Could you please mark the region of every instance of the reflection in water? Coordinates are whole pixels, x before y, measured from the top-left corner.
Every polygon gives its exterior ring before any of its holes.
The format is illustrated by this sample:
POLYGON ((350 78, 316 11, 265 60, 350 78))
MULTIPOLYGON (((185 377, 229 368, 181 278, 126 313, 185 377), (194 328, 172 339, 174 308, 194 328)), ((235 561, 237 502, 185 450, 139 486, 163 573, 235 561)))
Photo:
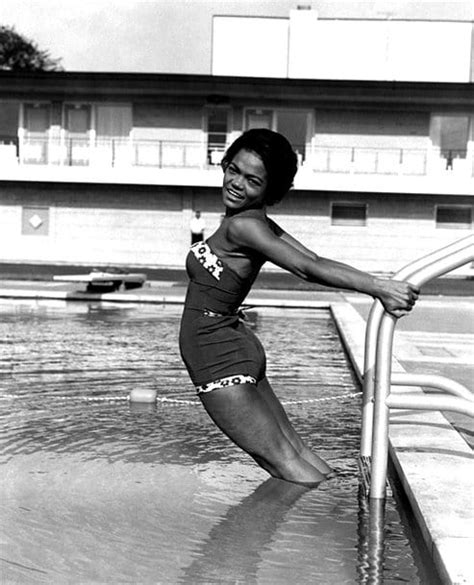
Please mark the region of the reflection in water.
POLYGON ((382 585, 384 581, 385 506, 385 500, 369 498, 366 496, 364 488, 360 485, 358 499, 359 504, 358 527, 359 544, 358 549, 358 582, 362 585, 382 585))
POLYGON ((212 528, 211 532, 195 553, 195 559, 184 571, 179 583, 242 583, 249 585, 257 582, 257 572, 262 561, 261 553, 271 541, 289 509, 309 488, 276 479, 270 478, 237 505, 230 508, 222 520, 212 528))

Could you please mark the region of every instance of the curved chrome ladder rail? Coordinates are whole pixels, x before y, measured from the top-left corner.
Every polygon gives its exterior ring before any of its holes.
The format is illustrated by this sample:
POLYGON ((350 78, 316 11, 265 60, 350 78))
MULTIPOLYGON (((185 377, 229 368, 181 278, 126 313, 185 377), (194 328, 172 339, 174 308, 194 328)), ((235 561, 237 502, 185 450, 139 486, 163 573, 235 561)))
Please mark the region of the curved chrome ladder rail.
MULTIPOLYGON (((388 444, 389 408, 401 408, 435 410, 451 410, 474 416, 474 404, 472 394, 460 384, 441 376, 422 376, 405 373, 392 375, 391 368, 394 330, 397 319, 384 311, 383 306, 379 301, 375 301, 370 312, 367 324, 365 343, 361 445, 360 452, 360 466, 366 484, 370 484, 369 494, 371 498, 383 499, 385 495, 388 455, 388 444), (390 384, 409 386, 430 386, 449 393, 456 396, 436 396, 390 395, 390 384)), ((418 286, 474 260, 474 234, 464 238, 425 256, 404 267, 393 277, 397 280, 406 280, 418 286)))

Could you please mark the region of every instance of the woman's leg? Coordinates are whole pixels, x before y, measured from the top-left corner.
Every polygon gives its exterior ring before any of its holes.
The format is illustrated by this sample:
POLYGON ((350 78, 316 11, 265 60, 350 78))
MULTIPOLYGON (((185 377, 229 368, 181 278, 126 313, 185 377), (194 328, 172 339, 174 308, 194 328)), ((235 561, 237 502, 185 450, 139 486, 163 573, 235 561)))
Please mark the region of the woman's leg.
POLYGON ((209 414, 218 427, 235 443, 255 459, 259 465, 265 469, 274 477, 306 485, 316 485, 325 479, 325 475, 303 458, 298 447, 291 443, 274 414, 255 386, 251 384, 242 384, 222 388, 200 394, 201 401, 209 414))
POLYGON ((302 457, 322 473, 326 476, 334 472, 330 466, 320 457, 309 449, 304 443, 291 423, 281 403, 275 393, 266 377, 258 383, 257 390, 275 417, 282 431, 286 436, 292 445, 301 453, 302 457))

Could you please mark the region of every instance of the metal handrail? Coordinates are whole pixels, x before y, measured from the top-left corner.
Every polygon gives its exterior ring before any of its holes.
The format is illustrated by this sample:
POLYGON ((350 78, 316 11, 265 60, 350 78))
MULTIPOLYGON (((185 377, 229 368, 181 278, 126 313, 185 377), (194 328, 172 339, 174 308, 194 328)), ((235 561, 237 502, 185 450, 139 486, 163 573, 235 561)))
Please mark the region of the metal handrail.
MULTIPOLYGON (((390 396, 393 340, 397 318, 385 311, 381 319, 378 330, 375 365, 373 428, 371 459, 370 498, 384 499, 387 473, 388 451, 389 408, 420 408, 432 410, 438 410, 443 409, 454 410, 473 416, 472 402, 463 398, 435 397, 424 397, 429 400, 418 401, 418 397, 397 397, 390 396)), ((404 279, 419 287, 431 280, 474 260, 474 245, 473 236, 463 239, 469 242, 466 246, 460 247, 454 244, 449 254, 432 254, 424 259, 429 263, 422 266, 420 261, 411 265, 411 274, 404 279), (418 267, 413 269, 414 264, 418 267)))
POLYGON ((443 376, 432 374, 414 374, 403 372, 392 373, 391 380, 391 385, 406 386, 420 386, 434 388, 462 398, 471 402, 474 402, 474 396, 472 392, 461 384, 453 380, 443 376))
POLYGON ((422 410, 440 410, 458 412, 474 418, 474 404, 463 398, 459 398, 450 396, 431 396, 425 395, 421 396, 407 395, 398 395, 394 396, 390 394, 386 399, 385 403, 388 408, 422 410))
MULTIPOLYGON (((362 426, 360 452, 361 457, 370 457, 372 449, 373 415, 377 338, 381 321, 385 311, 380 301, 376 300, 373 304, 368 317, 365 340, 364 366, 363 373, 363 395, 362 418, 362 426)), ((425 266, 429 266, 459 250, 468 248, 474 244, 474 236, 472 234, 428 254, 412 262, 404 267, 393 276, 394 280, 409 280, 412 275, 425 266)))

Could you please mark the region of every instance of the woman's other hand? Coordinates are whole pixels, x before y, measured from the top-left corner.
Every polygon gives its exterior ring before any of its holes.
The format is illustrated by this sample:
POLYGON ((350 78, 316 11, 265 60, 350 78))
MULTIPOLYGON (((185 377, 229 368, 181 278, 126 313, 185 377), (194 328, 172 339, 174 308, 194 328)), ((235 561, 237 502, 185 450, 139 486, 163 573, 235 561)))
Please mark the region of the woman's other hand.
POLYGON ((419 296, 419 288, 409 282, 393 280, 389 279, 377 278, 377 285, 380 291, 376 296, 382 303, 385 310, 392 315, 398 318, 408 314, 410 312, 419 296))

